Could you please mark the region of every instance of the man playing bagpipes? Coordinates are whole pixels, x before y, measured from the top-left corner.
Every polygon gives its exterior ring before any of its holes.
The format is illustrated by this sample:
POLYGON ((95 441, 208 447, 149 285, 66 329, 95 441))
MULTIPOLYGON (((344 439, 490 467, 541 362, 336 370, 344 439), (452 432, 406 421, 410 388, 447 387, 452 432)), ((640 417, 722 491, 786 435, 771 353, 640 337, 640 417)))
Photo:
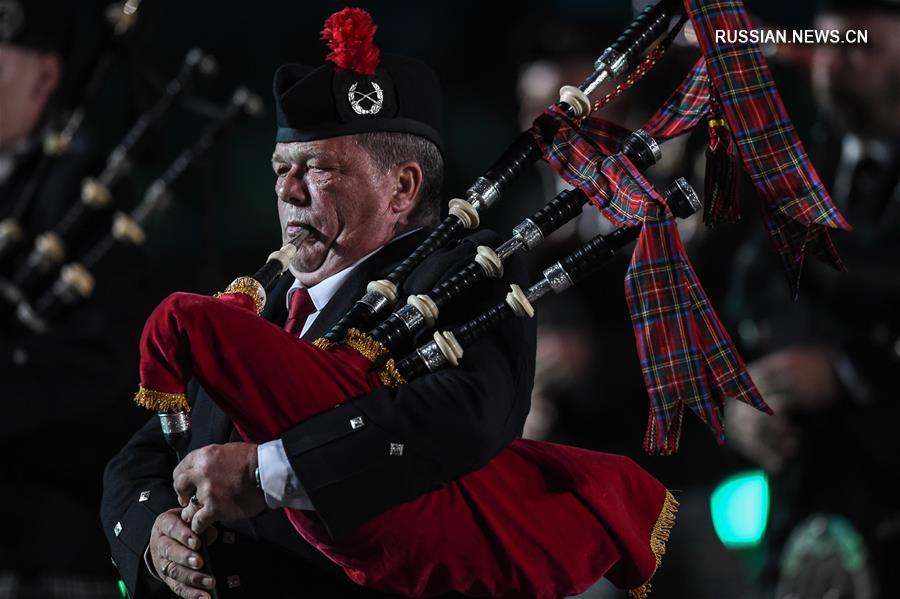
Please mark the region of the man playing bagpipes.
MULTIPOLYGON (((162 477, 142 477, 141 449, 159 442, 150 424, 108 468, 107 486, 123 477, 157 489, 109 491, 105 522, 135 560, 147 545, 146 525, 155 520, 147 552, 157 575, 182 596, 203 596, 213 582, 199 569, 199 537, 214 521, 250 517, 265 507, 252 479, 266 480, 265 448, 288 455, 296 478, 283 485, 287 495, 300 484, 305 496, 278 502, 299 534, 359 584, 408 596, 429 596, 454 591, 470 595, 555 597, 581 592, 602 575, 642 597, 662 554, 676 504, 666 489, 627 459, 572 448, 516 440, 533 373, 532 333, 515 319, 471 344, 468 334, 505 309, 504 304, 455 331, 467 349, 460 367, 408 381, 408 362, 393 363, 377 340, 353 328, 313 344, 295 338, 318 305, 301 294, 306 282, 312 296, 329 275, 336 274, 410 225, 423 165, 396 161, 379 173, 365 168, 376 160, 355 153, 367 138, 346 138, 369 130, 407 133, 435 140, 435 117, 414 100, 434 85, 432 76, 416 62, 384 57, 365 44, 348 63, 336 43, 331 64, 311 71, 284 66, 275 77, 280 126, 275 162, 282 221, 286 241, 300 239, 295 256, 283 248, 279 260, 290 263, 297 279, 285 332, 257 317, 267 295, 253 281, 237 280, 219 299, 176 293, 160 305, 148 321, 142 341, 140 404, 158 409, 186 409, 188 377, 196 375, 250 443, 219 446, 188 455, 175 471, 175 485, 186 529, 175 507, 157 517, 160 507, 174 503, 162 477), (355 223, 378 241, 340 259, 355 223), (339 446, 368 432, 370 442, 354 455, 341 455, 339 446), (461 440, 459 456, 445 454, 447 431, 461 440), (404 487, 387 500, 377 498, 387 481, 404 487), (422 485, 409 486, 419 468, 429 473, 422 485), (407 463, 400 480, 392 467, 394 457, 407 463), (352 185, 358 182, 377 191, 373 196, 352 185), (349 192, 356 213, 343 210, 349 192), (417 432, 438 422, 443 431, 417 432), (317 461, 323 448, 331 461, 317 461)), ((673 415, 653 412, 647 446, 663 453, 676 450, 683 406, 688 405, 721 434, 721 402, 728 395, 766 409, 696 280, 672 227, 674 215, 625 154, 602 148, 615 156, 600 169, 572 169, 614 177, 614 188, 597 181, 572 181, 609 216, 613 214, 638 237, 634 270, 646 276, 635 303, 646 309, 632 318, 651 373, 653 402, 669 387, 691 387, 668 398, 673 415), (674 297, 688 313, 653 318, 674 297), (659 320, 685 324, 680 337, 659 320), (650 259, 668 260, 661 270, 650 259), (677 353, 685 342, 694 353, 677 353)), ((431 266, 459 267, 471 260, 474 248, 463 244, 427 257, 401 286, 404 295, 427 289, 441 277, 431 266)), ((563 114, 552 126, 537 124, 541 150, 563 175, 586 148, 562 157, 557 151, 564 144, 579 145, 579 134, 563 114)), ((597 245, 562 261, 555 275, 545 273, 545 290, 572 283, 597 245)), ((370 23, 353 11, 343 11, 325 27, 332 42, 370 23)), ((529 300, 540 298, 540 284, 524 293, 514 285, 505 302, 518 314, 533 314, 529 300)), ((435 334, 434 344, 454 366, 463 353, 454 336, 435 334)), ((591 108, 582 92, 563 89, 561 103, 582 116, 591 108)), ((596 122, 595 141, 622 136, 612 125, 596 122)), ((480 246, 475 260, 487 270, 503 271, 480 246)), ((367 294, 397 295, 384 280, 368 285, 367 294)), ((419 294, 416 311, 437 314, 435 302, 419 294)), ((194 419, 215 408, 194 399, 194 419)), ((436 350, 418 351, 430 368, 436 350)), ((216 566, 232 588, 242 584, 216 566)), ((468 291, 467 309, 480 301, 468 291)), ((448 309, 448 323, 460 317, 448 309)))
MULTIPOLYGON (((234 427, 202 388, 192 388, 193 452, 182 465, 229 475, 210 478, 209 494, 236 495, 235 505, 253 519, 236 518, 213 547, 220 590, 241 579, 233 591, 251 596, 295 596, 299 589, 311 596, 382 596, 355 585, 296 534, 284 516, 281 506, 311 507, 337 537, 390 507, 413 498, 483 464, 520 433, 527 412, 534 366, 534 324, 524 320, 513 322, 472 350, 471 368, 428 378, 392 393, 385 387, 302 423, 268 444, 235 443, 234 427), (252 475, 258 463, 264 492, 256 488, 252 475), (403 444, 402 455, 391 455, 391 444, 403 444), (349 423, 364 419, 366 425, 352 430, 349 423)), ((280 129, 273 161, 282 231, 286 241, 304 227, 312 234, 300 248, 290 270, 271 292, 265 318, 310 341, 322 336, 362 293, 367 282, 381 277, 416 247, 438 216, 443 163, 441 152, 441 96, 435 76, 417 60, 381 57, 380 64, 392 81, 377 112, 372 86, 348 101, 348 88, 332 91, 332 63, 315 70, 285 64, 274 79, 280 129)), ((199 556, 187 539, 200 540, 179 517, 181 509, 172 487, 173 458, 153 418, 111 462, 105 475, 103 513, 107 534, 121 528, 111 539, 114 560, 134 597, 151 596, 165 587, 152 580, 156 575, 181 596, 196 596, 196 591, 209 588, 190 556, 199 556)), ((476 245, 496 240, 482 232, 454 249, 434 255, 409 278, 408 291, 423 292, 470 260, 476 245)), ((506 268, 510 282, 523 281, 522 265, 513 263, 506 268)), ((473 306, 487 307, 493 300, 487 289, 484 298, 472 297, 473 306)), ((505 285, 497 281, 494 295, 505 285)))

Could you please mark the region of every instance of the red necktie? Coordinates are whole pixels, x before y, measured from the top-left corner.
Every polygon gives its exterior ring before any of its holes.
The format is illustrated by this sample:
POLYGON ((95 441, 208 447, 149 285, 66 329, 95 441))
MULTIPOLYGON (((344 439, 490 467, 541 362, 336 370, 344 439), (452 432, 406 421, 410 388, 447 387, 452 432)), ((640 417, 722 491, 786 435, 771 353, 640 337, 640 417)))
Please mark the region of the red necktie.
POLYGON ((284 326, 285 331, 293 335, 297 335, 301 332, 306 321, 309 315, 316 311, 314 304, 307 289, 303 288, 298 288, 293 293, 291 298, 289 312, 287 320, 284 326))

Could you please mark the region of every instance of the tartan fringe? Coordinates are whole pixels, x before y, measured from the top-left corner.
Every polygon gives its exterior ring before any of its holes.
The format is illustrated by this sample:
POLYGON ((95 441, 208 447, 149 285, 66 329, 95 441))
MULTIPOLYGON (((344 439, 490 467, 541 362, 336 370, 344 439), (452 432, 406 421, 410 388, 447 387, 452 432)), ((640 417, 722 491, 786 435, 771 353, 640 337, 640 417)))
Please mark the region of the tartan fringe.
POLYGON ((138 405, 149 410, 169 412, 175 412, 179 411, 190 412, 190 407, 186 395, 182 393, 169 393, 157 391, 140 386, 134 397, 134 402, 138 405))
POLYGON ((663 506, 651 533, 650 545, 656 559, 656 567, 648 580, 638 587, 630 590, 628 594, 631 599, 646 599, 651 590, 651 580, 661 563, 662 557, 666 552, 666 544, 670 537, 671 530, 674 525, 679 503, 667 489, 663 506))
POLYGON ((705 201, 704 222, 707 226, 713 227, 725 224, 734 224, 740 217, 740 208, 738 196, 738 174, 741 169, 728 125, 723 118, 714 118, 709 121, 709 142, 706 154, 706 164, 704 182, 704 197, 705 201))
POLYGON ((385 346, 360 330, 353 328, 348 331, 344 342, 350 347, 357 351, 372 363, 382 384, 388 387, 394 388, 404 384, 405 380, 400 373, 392 356, 385 346))

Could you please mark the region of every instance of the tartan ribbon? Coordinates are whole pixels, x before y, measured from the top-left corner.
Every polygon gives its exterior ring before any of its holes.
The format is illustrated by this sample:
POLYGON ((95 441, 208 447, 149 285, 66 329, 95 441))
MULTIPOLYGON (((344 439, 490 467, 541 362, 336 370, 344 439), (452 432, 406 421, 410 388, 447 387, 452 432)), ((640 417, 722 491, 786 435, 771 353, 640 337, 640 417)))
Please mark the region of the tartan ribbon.
POLYGON ((761 51, 756 44, 718 44, 714 42, 716 30, 750 30, 751 24, 741 0, 684 0, 684 5, 702 50, 710 83, 727 121, 746 171, 750 176, 760 199, 763 217, 771 245, 780 258, 793 296, 797 296, 805 254, 810 253, 840 271, 844 268, 830 237, 829 229, 851 230, 850 226, 835 207, 810 161, 786 111, 761 51))
POLYGON ((711 111, 710 87, 704 59, 700 58, 679 86, 644 126, 644 130, 655 139, 662 141, 677 137, 692 130, 698 125, 710 117, 711 111))
POLYGON ((684 405, 688 406, 711 428, 720 443, 723 439, 722 407, 725 397, 733 397, 765 411, 769 411, 751 380, 730 338, 716 316, 691 266, 679 237, 673 215, 656 191, 624 154, 615 152, 628 131, 599 118, 587 117, 576 125, 558 110, 551 108, 537 120, 533 131, 546 160, 565 181, 582 190, 607 219, 620 226, 643 225, 626 276, 626 292, 642 369, 651 403, 651 413, 643 447, 647 452, 669 454, 678 450, 684 405))

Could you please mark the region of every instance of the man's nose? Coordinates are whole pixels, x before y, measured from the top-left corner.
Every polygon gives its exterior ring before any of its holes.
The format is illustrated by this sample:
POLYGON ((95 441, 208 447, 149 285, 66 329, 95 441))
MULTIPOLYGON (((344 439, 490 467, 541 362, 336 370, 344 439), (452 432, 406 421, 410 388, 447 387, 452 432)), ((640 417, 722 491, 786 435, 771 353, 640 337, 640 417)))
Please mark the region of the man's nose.
POLYGON ((288 174, 283 180, 278 190, 278 199, 283 202, 295 205, 307 205, 309 202, 309 194, 302 177, 295 167, 288 174))

